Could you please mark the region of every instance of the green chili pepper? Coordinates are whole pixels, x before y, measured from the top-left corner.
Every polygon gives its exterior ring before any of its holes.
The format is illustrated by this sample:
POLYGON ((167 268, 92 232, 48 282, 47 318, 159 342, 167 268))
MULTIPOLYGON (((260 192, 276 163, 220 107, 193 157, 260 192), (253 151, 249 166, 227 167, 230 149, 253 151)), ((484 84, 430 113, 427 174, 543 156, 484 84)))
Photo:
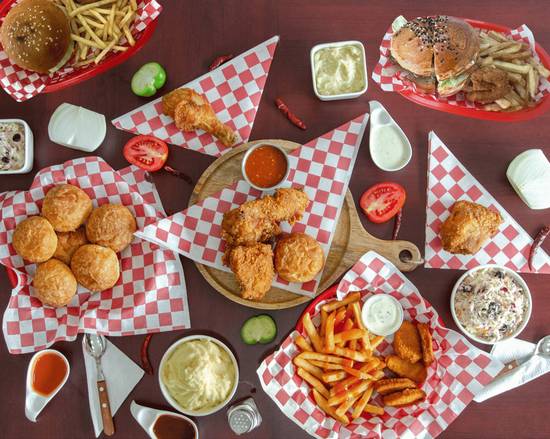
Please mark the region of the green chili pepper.
POLYGON ((166 83, 166 72, 162 66, 154 61, 143 65, 133 76, 131 82, 131 88, 134 94, 144 97, 151 97, 166 83))

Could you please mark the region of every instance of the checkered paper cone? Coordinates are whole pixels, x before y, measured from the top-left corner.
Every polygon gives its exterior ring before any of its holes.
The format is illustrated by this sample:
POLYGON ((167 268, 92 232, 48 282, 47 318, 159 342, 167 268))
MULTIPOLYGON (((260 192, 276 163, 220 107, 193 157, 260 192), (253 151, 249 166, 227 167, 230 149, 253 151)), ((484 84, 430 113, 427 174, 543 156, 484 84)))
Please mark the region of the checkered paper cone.
POLYGON ((11 243, 15 225, 30 215, 38 214, 45 192, 54 184, 69 182, 80 187, 88 193, 95 206, 108 202, 124 204, 133 212, 140 228, 163 217, 164 213, 156 188, 146 180, 145 172, 135 167, 127 167, 116 173, 106 162, 97 157, 85 157, 47 168, 38 173, 29 191, 7 192, 0 195, 0 263, 15 270, 18 278, 18 284, 13 290, 4 314, 2 328, 8 349, 12 354, 36 351, 47 347, 59 340, 74 340, 79 332, 99 333, 112 336, 131 335, 188 328, 190 324, 186 288, 183 270, 177 254, 136 238, 130 246, 120 254, 121 276, 116 286, 109 290, 93 294, 79 285, 76 296, 68 306, 57 309, 42 305, 39 300, 33 297, 32 277, 37 267, 33 264, 26 264, 15 252, 11 243))
MULTIPOLYGON (((350 292, 361 290, 363 303, 371 294, 390 294, 403 305, 405 320, 429 324, 433 335, 435 360, 429 368, 427 378, 422 387, 428 396, 425 401, 410 407, 400 408, 385 407, 384 416, 364 415, 345 426, 327 416, 316 404, 311 393, 310 386, 297 375, 292 360, 300 351, 294 341, 299 332, 294 330, 283 342, 279 350, 267 357, 260 365, 257 372, 262 387, 286 416, 311 435, 318 438, 336 438, 361 437, 393 439, 434 438, 447 428, 450 423, 459 416, 476 394, 496 376, 503 367, 502 363, 470 344, 462 335, 446 328, 433 307, 420 294, 414 285, 394 266, 380 255, 372 251, 365 254, 345 276, 338 286, 337 295, 340 300, 350 292)), ((392 342, 394 336, 388 336, 377 349, 377 354, 385 356, 393 353, 392 342)), ((320 319, 320 306, 327 301, 320 301, 315 308, 313 322, 318 326, 320 319)), ((383 405, 379 395, 374 398, 373 404, 383 405)))
MULTIPOLYGON (((76 68, 70 65, 70 61, 66 66, 54 73, 49 75, 41 74, 25 70, 12 63, 5 52, 0 45, 0 85, 10 96, 18 102, 25 101, 32 98, 42 92, 47 85, 62 82, 71 78, 72 74, 94 69, 96 64, 92 63, 82 67, 76 68)), ((137 42, 143 32, 159 15, 162 10, 162 6, 155 0, 143 0, 138 2, 138 7, 135 20, 130 29, 132 35, 137 42)), ((106 56, 99 65, 103 64, 115 54, 113 53, 106 56)), ((20 3, 20 0, 12 4, 10 8, 20 3)), ((120 44, 126 44, 125 38, 120 44)), ((2 17, 2 21, 6 17, 2 17)))
MULTIPOLYGON (((433 131, 429 133, 427 205, 425 256, 425 267, 468 270, 482 264, 500 264, 518 272, 531 272, 528 265, 528 259, 533 240, 530 236, 515 220, 457 159, 433 131), (503 219, 503 223, 494 237, 488 240, 475 255, 455 255, 443 250, 439 235, 440 227, 448 216, 450 207, 458 200, 465 200, 478 203, 499 212, 503 219)), ((550 274, 550 258, 543 249, 538 249, 534 261, 534 272, 550 274)))
MULTIPOLYGON (((463 92, 447 97, 438 97, 422 93, 422 91, 416 89, 415 84, 405 78, 401 75, 399 66, 391 59, 390 44, 393 33, 391 25, 384 36, 380 46, 380 58, 372 73, 372 78, 380 87, 383 91, 396 92, 411 90, 439 102, 444 102, 451 105, 470 108, 482 108, 484 105, 474 103, 467 100, 463 92)), ((535 49, 535 40, 532 32, 525 24, 512 30, 507 34, 515 40, 522 41, 529 44, 536 60, 540 61, 535 49)), ((541 77, 538 92, 534 100, 538 102, 544 96, 550 93, 550 82, 545 78, 541 77)))
MULTIPOLYGON (((180 87, 191 88, 204 95, 211 105, 219 120, 233 129, 238 137, 237 144, 248 141, 262 95, 279 37, 275 36, 225 63, 216 69, 180 87)), ((209 155, 218 156, 231 149, 220 143, 215 137, 201 130, 190 132, 181 132, 175 125, 174 120, 162 113, 162 97, 161 97, 111 121, 116 128, 137 134, 152 135, 167 142, 209 155)))
MULTIPOLYGON (((326 256, 329 250, 368 118, 367 113, 298 148, 289 154, 290 168, 288 186, 303 188, 311 201, 302 219, 291 227, 287 223, 282 224, 284 232, 304 232, 315 238, 321 245, 326 256)), ((244 180, 241 180, 185 210, 148 226, 137 234, 142 238, 168 248, 203 264, 227 271, 230 270, 221 263, 226 244, 221 237, 221 225, 224 213, 248 201, 262 196, 261 192, 253 188, 244 180)), ((315 279, 303 284, 289 283, 279 278, 274 281, 274 286, 299 294, 314 296, 321 277, 320 272, 315 279)))

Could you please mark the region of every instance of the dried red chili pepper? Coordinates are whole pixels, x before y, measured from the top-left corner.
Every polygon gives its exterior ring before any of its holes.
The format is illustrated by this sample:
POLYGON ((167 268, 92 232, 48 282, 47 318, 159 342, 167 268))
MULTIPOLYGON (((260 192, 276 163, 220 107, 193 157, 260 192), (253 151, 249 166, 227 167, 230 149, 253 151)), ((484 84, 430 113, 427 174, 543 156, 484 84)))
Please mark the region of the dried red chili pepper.
POLYGON ((166 165, 163 169, 170 174, 180 178, 187 182, 187 183, 191 185, 193 184, 193 180, 186 174, 181 171, 175 169, 171 167, 166 165))
POLYGON ((545 226, 539 231, 534 240, 530 251, 528 263, 531 271, 534 271, 533 264, 534 258, 536 251, 540 248, 544 241, 550 233, 550 226, 545 226))
POLYGON ((394 226, 392 236, 392 240, 396 240, 398 236, 398 234, 400 230, 402 219, 402 209, 400 209, 397 213, 395 217, 394 226))
POLYGON ((153 334, 148 334, 145 338, 141 347, 141 360, 142 366, 144 370, 147 374, 152 375, 154 374, 153 369, 148 356, 148 347, 153 334))
POLYGON ((306 127, 305 123, 292 112, 290 110, 286 104, 279 98, 276 98, 275 103, 277 107, 281 112, 281 113, 287 117, 289 121, 299 128, 305 131, 307 127, 306 127))
POLYGON ((222 64, 228 61, 234 57, 232 54, 227 54, 229 55, 224 55, 216 57, 213 61, 209 67, 209 71, 211 71, 215 69, 221 65, 222 64))

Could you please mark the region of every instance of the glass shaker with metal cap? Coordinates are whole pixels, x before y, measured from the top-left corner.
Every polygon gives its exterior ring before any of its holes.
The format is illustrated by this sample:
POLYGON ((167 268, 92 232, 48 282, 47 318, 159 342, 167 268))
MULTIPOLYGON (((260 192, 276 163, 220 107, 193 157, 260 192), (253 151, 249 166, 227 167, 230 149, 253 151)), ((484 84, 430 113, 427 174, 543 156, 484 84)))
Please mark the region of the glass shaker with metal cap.
POLYGON ((245 400, 230 407, 227 413, 229 425, 233 432, 239 435, 250 432, 261 424, 262 418, 256 405, 252 397, 245 400))

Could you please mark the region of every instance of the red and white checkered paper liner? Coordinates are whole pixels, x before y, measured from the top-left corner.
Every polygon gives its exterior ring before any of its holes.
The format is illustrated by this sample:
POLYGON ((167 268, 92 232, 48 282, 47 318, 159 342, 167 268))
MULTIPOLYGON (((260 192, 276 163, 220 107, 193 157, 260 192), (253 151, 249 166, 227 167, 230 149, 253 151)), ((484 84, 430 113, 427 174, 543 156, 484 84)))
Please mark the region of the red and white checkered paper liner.
MULTIPOLYGON (((402 77, 400 72, 400 68, 391 58, 390 45, 393 32, 391 25, 384 36, 380 46, 380 58, 372 73, 372 79, 380 86, 383 91, 398 92, 410 90, 439 102, 443 102, 452 105, 469 108, 477 108, 482 109, 483 105, 473 103, 467 100, 463 92, 447 97, 438 97, 433 94, 426 94, 421 91, 416 89, 415 84, 402 77)), ((535 40, 532 32, 525 24, 507 33, 514 39, 525 42, 530 45, 534 57, 538 62, 540 60, 535 50, 535 40)), ((539 90, 534 100, 538 102, 544 96, 550 93, 550 83, 546 78, 540 77, 539 90)))
MULTIPOLYGON (((86 66, 78 67, 71 66, 71 62, 53 74, 47 75, 29 71, 21 68, 11 62, 0 44, 0 84, 5 91, 14 99, 18 102, 28 100, 42 92, 47 85, 58 83, 70 78, 73 73, 94 69, 97 65, 93 63, 86 66)), ((142 33, 151 22, 156 19, 162 10, 162 6, 155 0, 142 0, 138 2, 138 7, 135 19, 130 29, 132 35, 137 42, 142 33)), ((116 54, 113 52, 105 57, 99 65, 105 63, 116 54)), ((124 38, 120 43, 124 45, 128 42, 124 38)), ((10 7, 10 9, 20 2, 16 1, 10 7)), ((5 16, 1 18, 2 23, 5 16)))
MULTIPOLYGON (((235 131, 238 137, 237 144, 248 141, 265 85, 279 37, 275 36, 225 63, 216 69, 180 87, 191 88, 205 96, 219 119, 235 131)), ((162 113, 162 97, 161 97, 111 121, 116 128, 137 134, 152 135, 169 143, 210 155, 219 156, 232 148, 225 146, 210 134, 200 130, 193 132, 182 132, 175 125, 174 120, 162 113)))
MULTIPOLYGON (((533 240, 530 236, 516 221, 457 159, 433 131, 429 133, 427 202, 425 257, 425 266, 429 268, 470 269, 481 264, 500 264, 518 272, 531 272, 528 265, 528 259, 533 240), (448 216, 450 207, 458 200, 465 200, 478 203, 499 212, 503 219, 503 223, 494 237, 488 240, 475 255, 455 255, 443 250, 439 235, 440 227, 448 216)), ((534 261, 535 272, 550 274, 550 256, 542 249, 538 249, 534 261)))
MULTIPOLYGON (((296 223, 292 227, 285 223, 281 224, 284 231, 301 232, 306 233, 318 240, 327 256, 329 250, 368 118, 367 112, 355 119, 296 149, 289 154, 290 170, 287 184, 293 187, 303 187, 310 200, 309 205, 301 221, 296 223)), ((240 180, 211 196, 183 211, 148 226, 142 231, 138 232, 138 236, 168 248, 203 264, 227 271, 230 270, 221 263, 226 244, 221 237, 221 225, 224 213, 242 204, 246 201, 262 197, 262 192, 253 188, 244 180, 240 180)), ((315 279, 304 284, 290 283, 278 278, 273 282, 274 286, 299 294, 310 296, 315 295, 322 272, 315 279)))
POLYGON ((93 294, 80 285, 75 297, 68 306, 57 309, 42 305, 40 301, 33 297, 32 277, 36 268, 36 264, 27 264, 15 252, 11 243, 16 224, 29 216, 38 214, 45 194, 52 185, 67 182, 81 187, 92 199, 95 206, 109 202, 123 204, 135 214, 139 229, 165 216, 157 191, 154 186, 146 180, 144 172, 135 167, 128 167, 118 173, 99 157, 86 157, 43 169, 37 174, 29 191, 17 191, 0 194, 0 263, 15 270, 18 276, 18 285, 14 288, 3 318, 3 330, 8 349, 12 353, 22 353, 40 350, 60 340, 74 340, 79 332, 99 333, 112 336, 132 335, 188 328, 190 323, 184 274, 178 256, 172 252, 140 239, 135 239, 130 246, 120 254, 121 276, 116 286, 109 290, 93 294))
MULTIPOLYGON (((403 408, 385 407, 385 414, 381 416, 368 415, 358 418, 346 427, 326 415, 316 404, 311 394, 310 386, 297 375, 292 360, 300 351, 294 341, 299 332, 294 330, 283 342, 280 348, 261 363, 257 373, 264 391, 270 396, 285 415, 314 437, 323 438, 433 438, 440 434, 466 407, 477 393, 493 379, 503 367, 502 363, 470 344, 462 335, 446 328, 433 307, 420 294, 414 285, 392 264, 377 253, 370 251, 364 255, 345 276, 338 286, 337 295, 340 300, 352 291, 367 290, 362 296, 363 301, 372 294, 392 294, 403 306, 405 319, 429 324, 432 331, 436 361, 429 367, 427 381, 421 386, 427 395, 426 401, 414 406, 403 408)), ((385 356, 394 352, 391 343, 394 336, 389 336, 378 348, 378 353, 385 356)), ((318 326, 320 307, 325 301, 316 304, 314 321, 318 326)), ((381 399, 378 395, 374 400, 375 404, 382 405, 381 399)))

